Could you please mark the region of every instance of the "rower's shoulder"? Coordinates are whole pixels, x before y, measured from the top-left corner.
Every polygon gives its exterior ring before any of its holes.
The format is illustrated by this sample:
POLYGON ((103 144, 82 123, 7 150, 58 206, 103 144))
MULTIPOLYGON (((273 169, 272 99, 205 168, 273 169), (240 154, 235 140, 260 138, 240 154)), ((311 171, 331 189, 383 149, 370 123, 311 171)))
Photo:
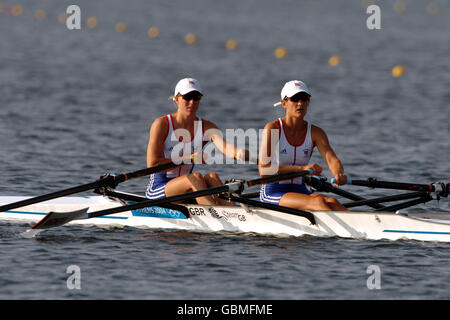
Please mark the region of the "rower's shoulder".
POLYGON ((169 124, 167 116, 162 116, 154 120, 151 126, 151 130, 164 130, 164 131, 168 130, 169 126, 169 124))
POLYGON ((202 118, 202 125, 204 129, 204 130, 213 129, 218 129, 218 126, 216 124, 209 120, 205 119, 202 118))
POLYGON ((312 140, 316 143, 318 143, 318 141, 328 141, 328 138, 326 132, 321 128, 317 126, 312 124, 311 127, 311 134, 312 140))
POLYGON ((279 129, 280 127, 278 119, 274 119, 276 120, 266 123, 266 124, 264 128, 265 129, 269 130, 274 129, 279 129))
POLYGON ((314 135, 314 133, 321 134, 326 134, 324 130, 318 126, 313 124, 311 124, 311 130, 314 135))

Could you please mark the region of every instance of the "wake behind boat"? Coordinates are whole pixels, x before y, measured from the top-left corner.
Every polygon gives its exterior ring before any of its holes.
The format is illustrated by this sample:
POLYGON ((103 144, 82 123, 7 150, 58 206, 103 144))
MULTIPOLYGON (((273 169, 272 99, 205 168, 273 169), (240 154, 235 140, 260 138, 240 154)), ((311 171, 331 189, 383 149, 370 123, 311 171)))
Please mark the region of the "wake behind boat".
POLYGON ((309 171, 292 173, 247 181, 232 180, 223 186, 156 200, 150 200, 140 196, 113 190, 119 180, 108 177, 107 182, 97 183, 95 191, 103 195, 83 197, 70 195, 77 192, 75 187, 48 195, 31 198, 23 197, 0 197, 0 220, 6 221, 34 223, 32 230, 46 229, 66 224, 76 224, 106 226, 124 226, 155 229, 177 229, 207 232, 217 232, 221 231, 286 236, 342 237, 346 238, 376 240, 384 239, 395 240, 404 239, 426 241, 450 242, 450 214, 442 213, 397 213, 393 211, 437 198, 448 197, 450 184, 438 183, 424 185, 368 180, 353 180, 350 184, 393 189, 410 190, 405 194, 383 197, 369 200, 333 186, 322 178, 309 176, 309 171), (277 180, 288 179, 294 175, 304 176, 309 185, 317 191, 334 192, 354 201, 344 205, 350 208, 359 205, 372 206, 376 211, 302 211, 264 203, 251 199, 256 194, 242 193, 246 188, 277 180), (239 204, 235 206, 213 206, 179 203, 179 201, 189 200, 204 194, 218 194, 239 204), (386 207, 380 203, 407 199, 408 201, 386 207))

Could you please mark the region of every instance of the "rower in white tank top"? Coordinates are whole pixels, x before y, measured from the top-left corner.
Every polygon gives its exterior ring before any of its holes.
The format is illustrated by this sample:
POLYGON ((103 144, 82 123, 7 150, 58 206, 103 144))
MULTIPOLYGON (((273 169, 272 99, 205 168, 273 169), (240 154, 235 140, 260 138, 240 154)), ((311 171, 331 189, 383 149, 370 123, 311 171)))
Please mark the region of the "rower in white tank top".
MULTIPOLYGON (((290 165, 303 166, 309 164, 314 146, 311 136, 311 123, 307 122, 307 129, 302 142, 297 145, 290 144, 286 136, 284 131, 282 119, 278 117, 279 133, 279 140, 277 144, 277 148, 278 152, 273 156, 272 164, 276 166, 292 166, 290 165)), ((289 192, 295 192, 309 195, 311 193, 303 182, 303 177, 298 177, 293 179, 281 181, 280 182, 263 185, 260 190, 260 201, 279 205, 280 200, 283 195, 289 192)))
MULTIPOLYGON (((163 158, 185 158, 191 155, 202 150, 203 144, 203 129, 202 120, 200 117, 196 122, 197 128, 193 139, 187 142, 181 141, 180 143, 179 139, 175 133, 175 131, 171 114, 165 116, 168 122, 168 130, 166 138, 164 142, 163 158)), ((174 169, 164 172, 156 173, 151 175, 146 192, 146 197, 152 199, 157 199, 165 196, 164 189, 167 182, 172 179, 192 172, 195 164, 184 164, 174 169)))
MULTIPOLYGON (((284 131, 283 124, 281 118, 278 118, 278 122, 280 129, 280 136, 278 144, 278 157, 275 157, 273 164, 280 166, 297 165, 303 166, 309 164, 312 153, 314 146, 311 136, 311 124, 309 121, 307 125, 307 130, 304 137, 303 141, 298 145, 291 145, 287 139, 284 131)), ((279 182, 281 184, 293 184, 291 183, 299 184, 303 184, 303 178, 301 177, 292 179, 279 182)))
MULTIPOLYGON (((249 150, 240 149, 226 141, 215 124, 205 119, 200 119, 196 114, 203 96, 203 92, 198 81, 192 78, 184 78, 177 82, 172 99, 176 106, 177 111, 169 115, 159 117, 154 120, 150 128, 147 150, 147 166, 151 167, 170 162, 176 162, 183 158, 187 163, 166 172, 157 173, 150 176, 150 180, 146 192, 146 196, 151 199, 174 196, 180 194, 198 191, 223 185, 221 180, 217 173, 211 172, 205 174, 198 172, 193 172, 194 162, 203 160, 203 145, 209 142, 213 143, 215 147, 227 157, 242 160, 249 160, 249 150), (178 139, 181 135, 182 139, 178 139)), ((219 198, 217 194, 202 196, 195 198, 196 202, 203 205, 233 205, 233 202, 219 198)))
MULTIPOLYGON (((165 158, 184 157, 188 157, 193 154, 202 150, 203 146, 203 132, 202 119, 200 118, 196 121, 197 129, 194 137, 191 141, 185 142, 184 141, 180 142, 175 133, 172 120, 172 116, 169 114, 165 116, 168 118, 169 126, 169 130, 166 139, 164 143, 164 149, 163 153, 165 158)), ((185 164, 175 169, 166 172, 166 176, 169 178, 177 177, 191 172, 195 164, 185 164)))
MULTIPOLYGON (((322 167, 315 163, 309 164, 313 148, 316 147, 336 180, 336 185, 345 184, 347 179, 341 162, 330 145, 325 131, 318 127, 310 124, 305 118, 310 104, 311 93, 304 82, 297 80, 293 80, 285 83, 281 91, 280 100, 274 106, 281 105, 285 112, 285 117, 270 122, 265 125, 262 139, 258 169, 262 177, 270 175, 295 171, 312 169, 314 175, 321 175, 322 167), (272 141, 272 130, 279 130, 279 141, 272 141), (295 142, 299 141, 299 145, 291 145, 287 138, 295 137, 295 142), (296 133, 306 131, 301 142, 296 139, 302 139, 296 133)), ((260 197, 261 201, 302 210, 327 210, 344 211, 348 209, 341 205, 337 199, 316 193, 311 194, 301 177, 290 181, 268 184, 261 187, 260 197)))

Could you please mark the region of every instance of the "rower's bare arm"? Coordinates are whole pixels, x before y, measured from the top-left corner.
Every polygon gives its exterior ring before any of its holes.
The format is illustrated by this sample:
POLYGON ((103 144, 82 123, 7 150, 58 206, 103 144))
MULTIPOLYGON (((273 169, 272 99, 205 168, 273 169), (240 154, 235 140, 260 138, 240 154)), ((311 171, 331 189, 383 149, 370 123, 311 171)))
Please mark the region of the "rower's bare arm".
POLYGON ((322 157, 326 163, 332 174, 337 181, 336 185, 341 185, 346 183, 347 179, 346 175, 344 173, 344 168, 340 160, 335 153, 330 144, 327 136, 325 132, 320 128, 312 125, 312 138, 314 143, 317 147, 322 157))
POLYGON ((227 158, 233 158, 239 160, 244 160, 248 161, 250 156, 249 151, 245 149, 241 149, 234 145, 227 142, 223 137, 222 133, 215 124, 209 121, 205 120, 204 119, 205 133, 209 140, 213 142, 217 149, 224 154, 227 158))
POLYGON ((258 170, 261 177, 266 177, 278 173, 278 167, 273 163, 272 158, 272 145, 277 145, 272 143, 272 132, 279 130, 275 120, 274 122, 267 123, 263 130, 260 148, 259 147, 258 164, 258 170))
POLYGON ((152 125, 150 129, 149 136, 149 140, 147 148, 147 167, 150 167, 170 162, 172 160, 167 158, 167 159, 162 157, 163 152, 164 148, 164 143, 168 130, 168 122, 162 117, 155 120, 152 125))

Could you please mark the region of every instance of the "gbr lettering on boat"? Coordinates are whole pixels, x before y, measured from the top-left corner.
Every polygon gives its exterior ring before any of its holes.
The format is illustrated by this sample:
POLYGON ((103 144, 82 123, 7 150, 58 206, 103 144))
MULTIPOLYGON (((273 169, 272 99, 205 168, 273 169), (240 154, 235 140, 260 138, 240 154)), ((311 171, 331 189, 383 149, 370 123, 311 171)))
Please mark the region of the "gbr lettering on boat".
POLYGON ((189 213, 192 215, 202 216, 206 216, 206 214, 203 208, 195 207, 193 208, 189 208, 189 213))

